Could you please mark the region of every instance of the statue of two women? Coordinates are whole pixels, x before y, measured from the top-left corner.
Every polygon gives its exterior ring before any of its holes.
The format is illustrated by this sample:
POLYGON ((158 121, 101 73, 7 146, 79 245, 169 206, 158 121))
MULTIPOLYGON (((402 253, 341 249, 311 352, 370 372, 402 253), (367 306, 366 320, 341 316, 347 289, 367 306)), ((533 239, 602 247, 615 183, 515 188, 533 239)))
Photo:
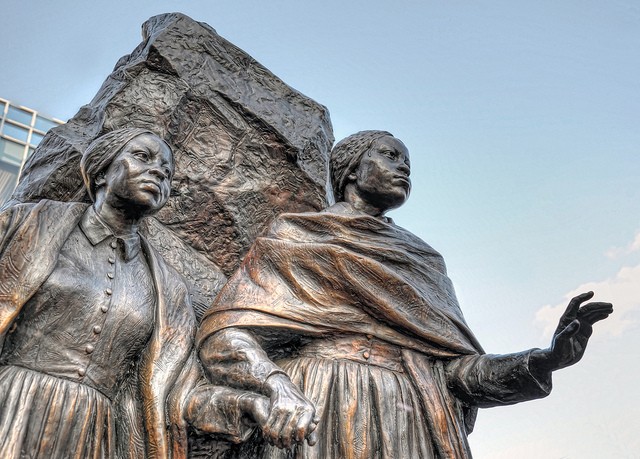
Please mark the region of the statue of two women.
POLYGON ((467 440, 478 407, 509 404, 545 396, 551 390, 551 372, 580 360, 594 323, 612 312, 609 303, 588 303, 591 293, 574 298, 562 318, 551 347, 504 355, 486 355, 465 323, 440 254, 386 217, 386 212, 405 203, 411 187, 409 153, 401 141, 384 131, 364 131, 341 141, 331 153, 331 178, 337 203, 321 213, 282 214, 265 235, 257 239, 243 263, 216 300, 196 334, 196 323, 185 284, 137 230, 142 219, 157 212, 167 202, 174 165, 170 146, 153 133, 136 128, 110 132, 94 142, 82 156, 82 174, 93 205, 48 201, 14 206, 0 213, 0 457, 187 457, 187 423, 245 439, 250 432, 246 419, 260 425, 255 438, 242 446, 239 457, 360 458, 470 458, 467 440), (202 381, 196 348, 212 383, 227 386, 215 388, 202 381))

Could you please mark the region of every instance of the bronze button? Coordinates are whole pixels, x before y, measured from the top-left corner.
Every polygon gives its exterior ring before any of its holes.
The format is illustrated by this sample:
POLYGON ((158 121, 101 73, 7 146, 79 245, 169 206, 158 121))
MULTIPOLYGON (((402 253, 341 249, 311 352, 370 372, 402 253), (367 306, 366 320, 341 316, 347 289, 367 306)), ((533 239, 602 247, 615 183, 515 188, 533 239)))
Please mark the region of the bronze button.
POLYGON ((366 350, 363 354, 363 356, 365 359, 369 359, 370 355, 371 354, 367 351, 366 350))
POLYGON ((101 311, 104 313, 106 313, 109 309, 107 305, 102 305, 101 307, 101 311))
POLYGON ((105 291, 106 294, 108 295, 112 295, 112 290, 111 288, 107 288, 105 291))
MULTIPOLYGON (((100 334, 101 332, 101 327, 98 325, 97 325, 93 327, 93 332, 96 334, 100 334)), ((107 310, 109 309, 107 308, 106 308, 107 310)))
POLYGON ((85 376, 86 372, 87 371, 83 368, 79 368, 77 371, 78 375, 81 377, 85 376))
POLYGON ((118 248, 117 247, 117 243, 115 240, 111 242, 110 246, 114 249, 118 248))
POLYGON ((107 272, 107 276, 109 279, 113 279, 114 277, 114 273, 110 272, 108 274, 107 272))
POLYGON ((108 261, 110 264, 114 264, 115 262, 115 258, 111 257, 110 258, 109 256, 108 261))
POLYGON ((90 344, 86 346, 85 350, 87 354, 91 354, 94 350, 94 346, 90 344))

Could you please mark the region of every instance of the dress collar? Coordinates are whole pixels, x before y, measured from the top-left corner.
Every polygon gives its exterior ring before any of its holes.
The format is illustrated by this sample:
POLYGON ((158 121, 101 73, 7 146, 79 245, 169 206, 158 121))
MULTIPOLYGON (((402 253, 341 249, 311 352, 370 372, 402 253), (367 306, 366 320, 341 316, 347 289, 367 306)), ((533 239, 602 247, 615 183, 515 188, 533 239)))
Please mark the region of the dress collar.
POLYGON ((128 261, 135 257, 140 251, 140 238, 137 233, 130 236, 116 236, 103 220, 99 217, 91 205, 85 212, 79 223, 80 228, 90 242, 94 246, 106 239, 112 237, 117 239, 123 249, 125 261, 128 261))

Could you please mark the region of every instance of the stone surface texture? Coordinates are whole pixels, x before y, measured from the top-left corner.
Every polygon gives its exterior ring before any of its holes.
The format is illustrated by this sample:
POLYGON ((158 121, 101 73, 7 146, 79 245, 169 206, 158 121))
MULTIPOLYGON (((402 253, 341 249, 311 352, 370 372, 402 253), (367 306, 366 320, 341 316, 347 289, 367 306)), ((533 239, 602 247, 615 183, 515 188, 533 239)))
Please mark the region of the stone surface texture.
POLYGON ((43 199, 87 201, 79 171, 81 154, 95 137, 115 129, 132 126, 148 128, 156 132, 174 147, 176 166, 171 199, 166 207, 142 229, 162 254, 186 279, 190 286, 196 310, 199 314, 209 305, 227 278, 236 268, 252 242, 279 213, 313 211, 326 207, 327 158, 334 138, 327 109, 288 86, 247 54, 217 34, 213 28, 177 13, 154 16, 143 25, 143 41, 132 53, 121 58, 92 101, 65 124, 50 131, 27 164, 11 203, 43 199))

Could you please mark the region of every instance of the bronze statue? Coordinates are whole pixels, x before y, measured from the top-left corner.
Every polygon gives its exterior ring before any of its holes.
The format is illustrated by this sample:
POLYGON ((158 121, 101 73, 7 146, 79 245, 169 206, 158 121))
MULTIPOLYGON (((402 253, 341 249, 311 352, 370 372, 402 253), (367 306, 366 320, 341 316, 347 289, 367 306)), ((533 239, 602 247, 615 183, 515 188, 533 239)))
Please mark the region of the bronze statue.
POLYGON ((270 398, 268 417, 260 422, 263 440, 258 435, 239 452, 239 457, 287 458, 471 458, 467 437, 473 427, 477 408, 511 404, 547 396, 551 389, 551 371, 576 363, 582 357, 594 323, 607 317, 612 311, 611 303, 584 303, 594 295, 588 292, 572 299, 548 348, 503 355, 485 354, 464 319, 440 254, 413 234, 395 225, 384 213, 405 203, 411 188, 409 151, 401 141, 384 131, 362 131, 338 143, 331 152, 331 177, 336 204, 319 213, 282 214, 262 237, 257 239, 237 272, 230 279, 204 318, 197 336, 200 357, 211 381, 254 391, 270 398))
POLYGON ((113 131, 95 140, 86 150, 81 161, 82 174, 93 205, 44 200, 37 203, 16 205, 0 213, 0 458, 86 458, 150 458, 187 457, 187 421, 197 430, 221 434, 238 442, 252 432, 247 413, 259 419, 266 402, 255 395, 203 385, 193 346, 196 321, 184 282, 137 230, 142 219, 157 212, 168 201, 174 166, 171 147, 151 131, 130 128, 113 131))

